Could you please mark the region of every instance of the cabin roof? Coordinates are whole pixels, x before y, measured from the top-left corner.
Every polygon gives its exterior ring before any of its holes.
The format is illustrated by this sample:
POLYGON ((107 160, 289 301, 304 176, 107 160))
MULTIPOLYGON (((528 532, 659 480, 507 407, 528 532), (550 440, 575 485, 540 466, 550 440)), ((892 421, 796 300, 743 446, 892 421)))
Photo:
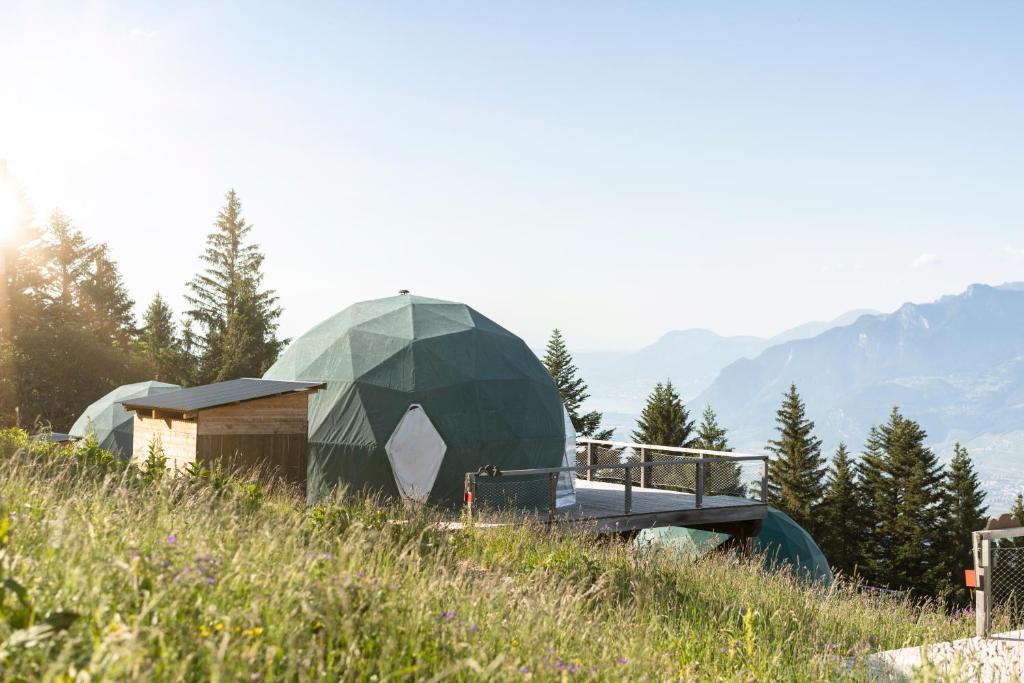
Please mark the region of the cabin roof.
POLYGON ((259 399, 295 392, 315 392, 326 385, 322 382, 286 381, 249 378, 243 378, 216 383, 186 388, 143 397, 128 399, 120 403, 128 410, 145 409, 191 412, 230 404, 259 399))

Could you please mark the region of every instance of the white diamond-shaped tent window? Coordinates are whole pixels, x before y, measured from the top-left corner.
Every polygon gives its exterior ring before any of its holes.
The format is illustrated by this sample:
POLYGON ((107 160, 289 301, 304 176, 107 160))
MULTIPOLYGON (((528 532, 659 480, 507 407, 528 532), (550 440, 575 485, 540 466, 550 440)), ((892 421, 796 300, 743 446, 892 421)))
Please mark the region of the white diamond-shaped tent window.
POLYGON ((447 446, 421 406, 413 403, 406 411, 386 444, 385 448, 401 497, 420 502, 426 502, 436 480, 447 446))

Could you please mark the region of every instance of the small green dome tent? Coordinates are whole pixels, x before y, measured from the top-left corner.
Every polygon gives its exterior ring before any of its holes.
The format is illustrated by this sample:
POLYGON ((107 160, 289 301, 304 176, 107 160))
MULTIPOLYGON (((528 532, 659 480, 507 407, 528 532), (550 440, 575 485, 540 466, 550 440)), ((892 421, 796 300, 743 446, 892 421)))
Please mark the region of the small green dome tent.
POLYGON ((123 457, 130 457, 133 449, 133 413, 126 411, 119 403, 125 400, 149 396, 181 388, 177 385, 153 381, 147 381, 120 386, 88 406, 75 422, 69 432, 70 437, 83 438, 90 433, 95 433, 99 446, 123 457))
POLYGON ((309 400, 309 451, 307 491, 313 501, 340 484, 380 491, 392 496, 449 505, 462 502, 464 474, 490 463, 506 469, 560 466, 565 448, 564 410, 556 387, 542 364, 522 340, 467 305, 404 294, 352 305, 299 337, 264 375, 265 379, 325 381, 328 385, 309 400))
MULTIPOLYGON (((766 567, 771 570, 786 568, 799 578, 825 586, 831 585, 832 579, 831 569, 825 556, 811 536, 806 531, 783 512, 769 507, 759 533, 753 537, 753 550, 761 556, 766 567)), ((681 527, 660 527, 640 531, 634 542, 638 548, 661 548, 677 553, 681 558, 696 559, 720 546, 728 539, 730 535, 681 527)))
POLYGON ((754 538, 754 550, 763 555, 766 565, 770 568, 778 568, 787 567, 798 577, 827 586, 832 583, 832 572, 825 556, 809 533, 784 513, 773 508, 769 508, 767 517, 762 521, 762 529, 754 538))

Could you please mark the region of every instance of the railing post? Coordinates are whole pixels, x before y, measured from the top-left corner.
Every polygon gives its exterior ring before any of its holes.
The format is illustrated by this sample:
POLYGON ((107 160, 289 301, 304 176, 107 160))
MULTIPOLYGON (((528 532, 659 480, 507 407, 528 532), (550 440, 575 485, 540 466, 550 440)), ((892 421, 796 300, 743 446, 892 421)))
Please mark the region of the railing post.
POLYGON ((590 469, 595 465, 594 458, 595 460, 594 443, 587 441, 587 455, 586 462, 588 467, 587 471, 586 478, 589 481, 593 480, 594 470, 590 469))
MULTIPOLYGON (((640 482, 640 488, 652 488, 651 476, 652 472, 652 467, 641 467, 640 482)), ((645 463, 650 462, 650 454, 648 448, 641 447, 640 452, 640 462, 645 463)))
POLYGON ((762 476, 761 483, 761 502, 767 505, 769 494, 769 484, 768 471, 769 463, 766 457, 762 462, 761 472, 762 476))
POLYGON ((696 471, 695 501, 696 507, 698 509, 703 507, 704 485, 704 471, 703 454, 699 454, 695 465, 696 471))
POLYGON ((473 505, 475 497, 475 476, 471 473, 466 473, 465 478, 465 485, 464 500, 470 522, 472 522, 473 518, 473 505))
POLYGON ((556 516, 557 504, 557 485, 558 473, 552 472, 549 475, 548 490, 549 518, 549 522, 554 520, 556 516))
MULTIPOLYGON (((976 593, 976 636, 981 637, 988 637, 991 629, 991 576, 990 572, 991 556, 991 541, 983 537, 980 542, 980 563, 976 563, 978 559, 977 547, 975 551, 977 588, 976 593)), ((978 543, 977 535, 974 544, 978 543)))
POLYGON ((631 514, 632 500, 632 467, 628 464, 624 466, 625 481, 624 490, 624 514, 631 514))

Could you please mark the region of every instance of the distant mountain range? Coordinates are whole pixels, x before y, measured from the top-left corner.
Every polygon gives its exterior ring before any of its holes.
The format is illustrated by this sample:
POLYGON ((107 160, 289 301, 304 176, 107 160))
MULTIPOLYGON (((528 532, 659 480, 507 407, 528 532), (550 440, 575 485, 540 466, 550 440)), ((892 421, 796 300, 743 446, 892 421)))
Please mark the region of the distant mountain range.
POLYGON ((793 340, 812 337, 834 327, 849 324, 862 316, 876 313, 868 309, 850 311, 831 321, 818 321, 802 324, 769 338, 746 336, 723 336, 707 329, 692 329, 669 331, 653 344, 636 351, 574 352, 574 359, 590 389, 593 404, 597 409, 629 413, 639 412, 645 399, 656 383, 670 378, 684 397, 692 398, 709 386, 723 368, 739 359, 755 357, 769 347, 793 340))
POLYGON ((907 303, 891 314, 857 310, 828 323, 810 323, 767 340, 747 337, 721 337, 703 329, 669 333, 649 348, 621 356, 578 354, 579 366, 592 391, 589 408, 609 411, 605 421, 621 427, 619 436, 626 436, 652 382, 670 376, 682 391, 695 415, 710 403, 730 432, 730 440, 737 449, 761 451, 773 432, 775 411, 791 381, 796 383, 828 451, 842 440, 858 453, 871 426, 885 421, 893 405, 927 429, 931 445, 946 458, 957 440, 967 445, 978 465, 994 511, 1007 507, 1016 493, 1024 490, 1024 282, 998 286, 972 285, 962 293, 923 304, 907 303), (621 364, 617 373, 601 363, 621 364))

